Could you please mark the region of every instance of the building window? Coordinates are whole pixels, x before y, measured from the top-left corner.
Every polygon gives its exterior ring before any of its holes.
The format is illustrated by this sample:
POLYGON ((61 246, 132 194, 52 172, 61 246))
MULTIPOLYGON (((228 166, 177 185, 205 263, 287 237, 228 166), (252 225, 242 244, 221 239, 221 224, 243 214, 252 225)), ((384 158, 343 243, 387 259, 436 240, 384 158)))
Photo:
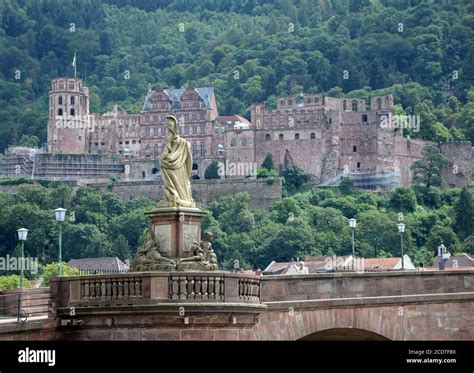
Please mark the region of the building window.
POLYGON ((288 100, 288 104, 289 106, 292 105, 292 100, 288 100))
POLYGON ((198 144, 194 143, 192 145, 192 155, 194 158, 197 154, 197 145, 198 144))
POLYGON ((319 97, 315 97, 314 100, 315 103, 318 103, 319 101, 319 97))
POLYGON ((150 135, 150 128, 146 128, 145 130, 145 134, 148 138, 150 135))
POLYGON ((75 98, 76 97, 72 96, 71 95, 70 100, 71 105, 74 105, 75 103, 75 98))
POLYGON ((164 136, 166 135, 166 129, 167 128, 163 127, 161 129, 161 135, 164 136))
POLYGON ((352 103, 352 111, 357 111, 358 104, 356 100, 353 100, 352 103))
POLYGON ((311 98, 307 98, 306 102, 309 103, 313 102, 312 101, 312 99, 311 98))
POLYGON ((284 135, 283 134, 279 134, 279 139, 280 141, 284 140, 284 135))
POLYGON ((310 139, 316 139, 316 135, 313 131, 310 135, 310 139))
POLYGON ((75 109, 71 108, 70 110, 70 114, 71 116, 75 116, 75 109))
POLYGON ((295 140, 299 140, 300 138, 300 134, 299 133, 295 133, 295 137, 294 135, 295 139, 295 140))
POLYGON ((63 110, 64 109, 60 108, 58 110, 58 116, 62 116, 63 114, 63 110))
POLYGON ((205 156, 205 145, 204 143, 200 143, 200 156, 203 157, 205 156))
POLYGON ((195 121, 197 120, 197 114, 192 114, 192 120, 195 121))
POLYGON ((149 152, 150 150, 150 146, 148 143, 145 147, 146 152, 149 152))
POLYGON ((201 120, 205 120, 205 115, 206 114, 202 113, 199 115, 200 119, 201 120))
POLYGON ((197 133, 197 127, 196 126, 192 126, 192 133, 195 134, 197 133))
POLYGON ((62 96, 59 96, 58 100, 58 104, 61 105, 63 104, 63 100, 62 96))
POLYGON ((232 138, 231 141, 231 147, 236 147, 237 143, 237 142, 236 138, 232 138))
POLYGON ((123 143, 123 141, 119 141, 119 145, 122 145, 123 143))
POLYGON ((154 147, 154 155, 156 158, 159 154, 159 148, 158 144, 155 144, 154 147))
POLYGON ((280 103, 281 106, 285 106, 285 101, 283 100, 281 100, 280 103))
POLYGON ((357 162, 357 169, 360 169, 361 165, 361 163, 359 162, 357 162))
POLYGON ((192 170, 198 170, 198 164, 197 163, 193 163, 192 166, 192 170))
POLYGON ((378 110, 382 109, 382 100, 383 99, 379 98, 377 100, 377 109, 380 109, 378 110))
POLYGON ((203 134, 205 133, 205 127, 206 126, 202 125, 200 127, 200 133, 203 134))
POLYGON ((159 173, 159 169, 156 167, 155 166, 152 170, 152 174, 158 174, 159 173))
POLYGON ((260 128, 261 122, 259 119, 256 121, 257 127, 258 128, 260 128))
POLYGON ((353 147, 353 152, 357 152, 357 147, 355 144, 353 147))
POLYGON ((367 120, 367 115, 365 114, 363 115, 362 116, 362 121, 363 123, 367 123, 368 119, 367 120))
POLYGON ((247 138, 243 138, 241 142, 242 147, 244 147, 248 145, 248 141, 247 138))
POLYGON ((346 100, 343 100, 343 111, 346 111, 347 109, 347 104, 346 100))
POLYGON ((271 138, 270 134, 266 134, 265 137, 265 141, 270 141, 271 139, 271 138))

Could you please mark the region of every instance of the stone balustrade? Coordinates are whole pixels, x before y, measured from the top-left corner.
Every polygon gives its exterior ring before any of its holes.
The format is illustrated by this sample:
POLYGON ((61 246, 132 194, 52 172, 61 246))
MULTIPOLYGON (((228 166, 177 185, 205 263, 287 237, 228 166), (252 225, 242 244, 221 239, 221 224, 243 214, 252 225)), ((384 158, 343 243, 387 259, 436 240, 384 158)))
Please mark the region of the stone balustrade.
POLYGON ((253 275, 223 272, 218 271, 214 272, 150 272, 107 275, 94 275, 54 278, 51 282, 51 290, 52 300, 57 308, 76 306, 90 307, 99 306, 141 305, 146 304, 188 302, 243 303, 260 303, 260 277, 253 275))

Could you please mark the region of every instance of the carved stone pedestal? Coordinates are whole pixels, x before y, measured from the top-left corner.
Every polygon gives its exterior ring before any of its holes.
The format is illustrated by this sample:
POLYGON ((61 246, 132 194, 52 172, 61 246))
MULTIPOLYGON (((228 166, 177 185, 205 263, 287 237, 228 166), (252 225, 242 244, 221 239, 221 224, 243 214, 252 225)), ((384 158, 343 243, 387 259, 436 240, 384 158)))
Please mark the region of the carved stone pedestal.
POLYGON ((152 232, 155 234, 155 238, 160 254, 164 257, 176 260, 180 258, 185 258, 189 256, 193 241, 201 241, 201 222, 206 213, 197 208, 175 207, 159 207, 145 213, 150 220, 152 232))

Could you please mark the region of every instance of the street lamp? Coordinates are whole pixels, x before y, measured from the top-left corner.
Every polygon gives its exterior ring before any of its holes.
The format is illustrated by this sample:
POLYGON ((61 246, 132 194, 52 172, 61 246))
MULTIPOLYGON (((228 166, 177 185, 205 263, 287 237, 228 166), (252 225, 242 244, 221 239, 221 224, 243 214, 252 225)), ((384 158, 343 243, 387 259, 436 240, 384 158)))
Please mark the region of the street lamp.
POLYGON ((352 250, 353 258, 355 255, 355 243, 354 234, 356 226, 356 219, 352 218, 350 219, 349 220, 349 225, 352 231, 352 250))
POLYGON ((21 228, 17 230, 18 234, 18 237, 21 242, 21 260, 22 260, 20 264, 21 271, 20 284, 20 288, 24 288, 24 242, 27 238, 28 232, 28 230, 24 228, 21 228))
POLYGON ((401 246, 402 264, 402 270, 404 270, 404 249, 403 234, 405 231, 405 224, 403 223, 399 223, 398 226, 398 232, 400 233, 401 241, 401 246))
POLYGON ((58 275, 62 277, 62 225, 64 221, 66 212, 68 210, 61 208, 57 208, 55 211, 54 209, 56 221, 59 223, 59 249, 58 268, 58 275))

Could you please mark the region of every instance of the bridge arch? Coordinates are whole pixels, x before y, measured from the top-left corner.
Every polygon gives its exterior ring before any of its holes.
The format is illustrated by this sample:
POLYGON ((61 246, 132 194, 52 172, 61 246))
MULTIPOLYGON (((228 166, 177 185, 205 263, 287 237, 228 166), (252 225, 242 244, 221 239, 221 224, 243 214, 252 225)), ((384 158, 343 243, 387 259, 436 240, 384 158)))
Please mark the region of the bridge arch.
POLYGON ((389 340, 389 339, 379 334, 369 331, 363 329, 353 328, 331 328, 312 333, 301 338, 299 340, 310 341, 368 341, 385 340, 389 340))

